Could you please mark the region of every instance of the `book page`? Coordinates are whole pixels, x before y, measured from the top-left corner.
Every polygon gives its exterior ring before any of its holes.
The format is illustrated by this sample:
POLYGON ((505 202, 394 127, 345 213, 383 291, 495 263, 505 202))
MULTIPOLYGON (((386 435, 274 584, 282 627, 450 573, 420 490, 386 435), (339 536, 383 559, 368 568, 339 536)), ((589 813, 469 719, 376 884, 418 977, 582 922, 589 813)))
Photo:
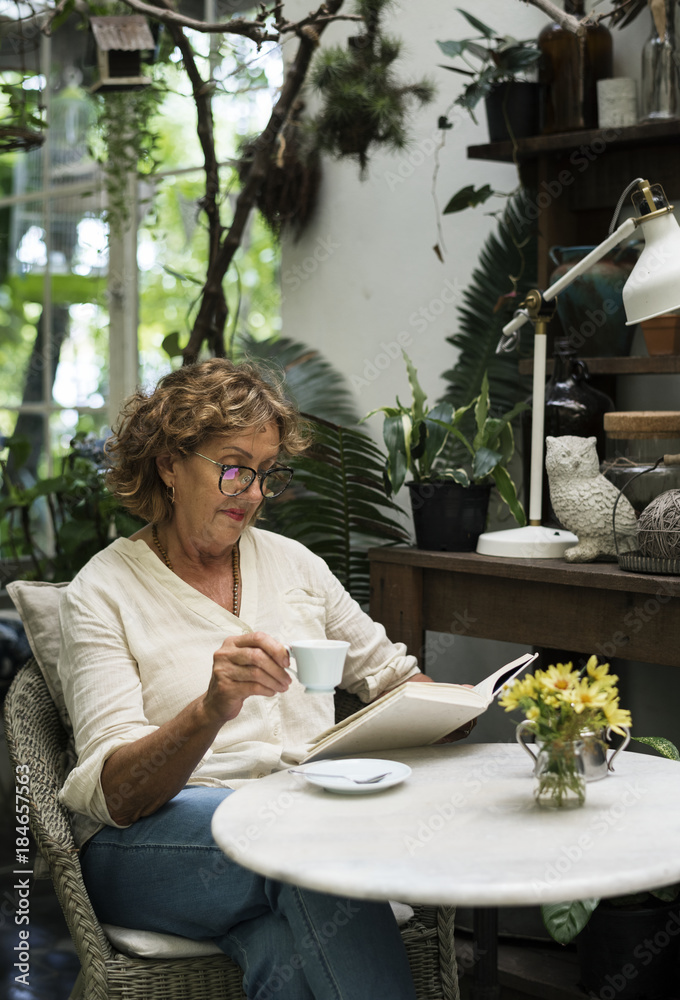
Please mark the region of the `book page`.
MULTIPOLYGON (((364 714, 358 719, 354 715, 352 724, 334 732, 315 744, 304 758, 304 762, 329 757, 346 756, 352 754, 432 744, 484 711, 484 706, 479 695, 471 689, 465 689, 467 705, 441 698, 428 698, 410 694, 373 705, 374 711, 364 714)), ((406 684, 409 689, 434 689, 436 685, 420 684, 406 684)))
POLYGON ((445 683, 415 683, 407 681, 387 694, 320 734, 313 743, 303 762, 325 757, 432 744, 484 712, 504 683, 525 669, 536 658, 537 654, 526 654, 500 668, 475 687, 445 683))
POLYGON ((504 686, 520 674, 528 669, 531 664, 537 659, 538 653, 531 654, 526 653, 500 668, 477 684, 474 689, 480 694, 487 706, 498 696, 504 686))

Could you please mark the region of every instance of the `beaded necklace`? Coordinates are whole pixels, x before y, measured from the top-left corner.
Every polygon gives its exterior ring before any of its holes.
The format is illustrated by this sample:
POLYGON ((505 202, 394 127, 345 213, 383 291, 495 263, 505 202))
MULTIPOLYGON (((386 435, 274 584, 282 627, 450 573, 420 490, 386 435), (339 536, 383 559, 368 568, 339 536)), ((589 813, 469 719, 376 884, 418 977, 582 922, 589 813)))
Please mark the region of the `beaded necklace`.
MULTIPOLYGON (((235 544, 232 549, 233 592, 233 614, 238 617, 238 608, 240 577, 240 563, 238 546, 235 544)), ((166 551, 159 540, 156 523, 152 524, 152 535, 154 543, 167 567, 174 573, 173 567, 166 551)))

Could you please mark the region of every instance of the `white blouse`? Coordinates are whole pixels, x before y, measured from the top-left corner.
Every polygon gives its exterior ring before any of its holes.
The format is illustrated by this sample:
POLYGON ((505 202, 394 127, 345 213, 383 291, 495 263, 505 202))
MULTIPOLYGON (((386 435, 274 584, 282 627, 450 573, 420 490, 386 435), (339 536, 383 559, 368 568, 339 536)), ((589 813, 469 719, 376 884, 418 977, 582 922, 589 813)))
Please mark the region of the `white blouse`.
MULTIPOLYGON (((207 691, 214 654, 227 636, 262 630, 284 643, 301 638, 337 638, 350 642, 341 686, 368 702, 390 687, 419 672, 415 658, 406 654, 405 645, 388 641, 383 627, 370 619, 342 587, 323 561, 297 542, 263 529, 247 528, 240 540, 241 598, 240 618, 234 615, 183 581, 141 540, 118 539, 91 559, 65 590, 60 603, 61 643, 58 668, 74 733, 77 761, 59 796, 70 811, 90 820, 76 824, 76 838, 80 843, 104 824, 116 826, 106 807, 100 779, 104 762, 118 747, 136 741, 175 717, 187 704, 207 691)), ((187 783, 232 788, 299 761, 315 736, 334 723, 333 695, 307 694, 295 676, 286 693, 247 698, 238 716, 221 727, 209 751, 195 769, 187 783)), ((162 761, 140 759, 138 767, 151 779, 162 761)))

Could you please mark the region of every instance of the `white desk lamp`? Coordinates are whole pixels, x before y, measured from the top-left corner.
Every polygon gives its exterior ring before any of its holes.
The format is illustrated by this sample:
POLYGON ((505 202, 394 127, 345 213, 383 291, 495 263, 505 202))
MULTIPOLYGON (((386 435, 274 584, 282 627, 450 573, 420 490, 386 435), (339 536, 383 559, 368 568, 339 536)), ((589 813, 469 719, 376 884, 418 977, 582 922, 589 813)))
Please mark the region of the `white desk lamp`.
POLYGON ((619 200, 612 225, 616 224, 622 203, 630 190, 637 186, 632 198, 637 215, 625 221, 598 246, 544 292, 535 289, 529 292, 513 319, 503 329, 503 339, 498 348, 505 351, 516 343, 518 330, 530 319, 535 326, 529 512, 529 523, 526 527, 483 533, 479 539, 476 552, 484 555, 520 558, 561 558, 567 548, 577 543, 577 537, 572 532, 541 526, 543 473, 547 323, 554 311, 556 296, 620 243, 629 237, 642 225, 645 238, 645 246, 623 289, 623 303, 627 318, 626 325, 633 325, 656 316, 680 309, 680 229, 661 185, 639 178, 630 184, 619 200))

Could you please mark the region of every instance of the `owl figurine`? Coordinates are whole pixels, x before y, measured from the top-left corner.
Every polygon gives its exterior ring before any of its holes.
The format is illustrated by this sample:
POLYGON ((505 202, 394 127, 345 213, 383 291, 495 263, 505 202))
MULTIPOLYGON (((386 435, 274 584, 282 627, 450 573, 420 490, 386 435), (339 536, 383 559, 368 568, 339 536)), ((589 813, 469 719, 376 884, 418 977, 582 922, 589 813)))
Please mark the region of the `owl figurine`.
MULTIPOLYGON (((597 559, 615 562, 616 554, 612 517, 619 490, 600 473, 595 437, 565 436, 546 438, 546 463, 552 507, 560 523, 578 536, 578 544, 566 550, 565 559, 570 562, 589 562, 597 559)), ((616 507, 616 529, 619 551, 630 551, 635 545, 636 519, 635 511, 625 496, 621 496, 616 507)))

